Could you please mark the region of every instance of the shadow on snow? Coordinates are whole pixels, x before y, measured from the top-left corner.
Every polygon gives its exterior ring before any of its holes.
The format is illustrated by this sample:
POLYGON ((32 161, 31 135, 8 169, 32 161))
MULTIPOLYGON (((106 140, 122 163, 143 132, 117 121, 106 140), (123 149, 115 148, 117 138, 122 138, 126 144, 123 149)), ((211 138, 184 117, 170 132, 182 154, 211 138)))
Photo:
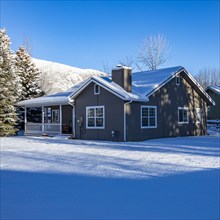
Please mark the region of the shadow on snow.
POLYGON ((210 170, 206 170, 179 175, 137 180, 133 179, 107 178, 82 176, 78 175, 33 173, 27 172, 1 171, 1 219, 20 219, 24 220, 39 219, 63 219, 144 219, 205 219, 219 219, 219 170, 214 169, 210 170))

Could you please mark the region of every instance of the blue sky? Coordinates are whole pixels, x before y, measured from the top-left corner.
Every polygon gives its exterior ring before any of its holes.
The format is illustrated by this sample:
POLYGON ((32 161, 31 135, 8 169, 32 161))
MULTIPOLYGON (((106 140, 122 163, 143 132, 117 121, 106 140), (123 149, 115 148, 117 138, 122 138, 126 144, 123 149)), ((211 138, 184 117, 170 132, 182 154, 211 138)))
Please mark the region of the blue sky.
POLYGON ((102 70, 104 63, 113 68, 118 62, 118 61, 126 56, 135 56, 139 46, 146 35, 161 33, 165 35, 170 44, 171 50, 171 55, 169 60, 163 67, 182 65, 188 69, 194 75, 201 69, 205 67, 214 67, 219 68, 219 25, 220 14, 219 5, 219 1, 112 1, 9 1, 1 0, 1 28, 5 26, 12 42, 12 50, 17 50, 20 45, 24 42, 27 38, 32 46, 32 55, 37 58, 47 60, 59 62, 70 65, 83 68, 92 68, 102 70))

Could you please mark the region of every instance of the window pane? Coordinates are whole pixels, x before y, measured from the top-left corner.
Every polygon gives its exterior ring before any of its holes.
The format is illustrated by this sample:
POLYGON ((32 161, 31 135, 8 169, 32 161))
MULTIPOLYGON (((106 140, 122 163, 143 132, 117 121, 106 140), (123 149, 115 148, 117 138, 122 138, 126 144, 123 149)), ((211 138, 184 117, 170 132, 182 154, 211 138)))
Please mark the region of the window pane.
POLYGON ((88 117, 94 117, 94 108, 89 108, 87 113, 88 115, 88 117))
POLYGON ((103 127, 103 118, 96 118, 96 127, 103 127))
POLYGON ((179 85, 180 83, 180 77, 178 76, 176 76, 176 84, 179 85))
POLYGON ((149 119, 147 118, 142 118, 142 125, 143 127, 148 126, 148 123, 149 119))
POLYGON ((155 108, 150 108, 150 116, 155 116, 155 108))
POLYGON ((103 117, 103 108, 96 108, 96 117, 103 117))
POLYGON ((183 118, 184 122, 187 122, 188 120, 188 116, 187 118, 188 112, 185 108, 183 111, 183 118))
POLYGON ((183 110, 181 109, 179 109, 179 122, 183 122, 183 110))
POLYGON ((59 123, 59 110, 52 110, 52 123, 59 123))
POLYGON ((155 122, 155 118, 150 118, 150 119, 149 123, 150 122, 149 126, 155 126, 156 125, 155 122))
POLYGON ((142 108, 142 117, 147 117, 148 115, 148 108, 142 108))
POLYGON ((95 94, 98 94, 99 92, 99 85, 95 85, 95 94))
POLYGON ((93 118, 88 118, 88 127, 95 127, 95 119, 93 118))

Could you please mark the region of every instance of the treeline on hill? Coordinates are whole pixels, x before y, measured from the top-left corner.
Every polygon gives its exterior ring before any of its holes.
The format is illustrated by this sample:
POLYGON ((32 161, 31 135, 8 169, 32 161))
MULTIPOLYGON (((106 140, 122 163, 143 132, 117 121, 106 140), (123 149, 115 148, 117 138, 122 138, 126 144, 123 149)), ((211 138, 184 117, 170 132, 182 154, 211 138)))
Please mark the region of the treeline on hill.
POLYGON ((38 97, 43 95, 44 93, 41 89, 38 84, 40 73, 38 69, 32 61, 31 56, 25 51, 24 47, 21 46, 15 54, 10 48, 11 43, 10 39, 6 33, 6 29, 0 29, 0 136, 4 136, 15 135, 18 130, 17 128, 19 123, 22 119, 22 109, 14 106, 16 102, 29 99, 38 97))

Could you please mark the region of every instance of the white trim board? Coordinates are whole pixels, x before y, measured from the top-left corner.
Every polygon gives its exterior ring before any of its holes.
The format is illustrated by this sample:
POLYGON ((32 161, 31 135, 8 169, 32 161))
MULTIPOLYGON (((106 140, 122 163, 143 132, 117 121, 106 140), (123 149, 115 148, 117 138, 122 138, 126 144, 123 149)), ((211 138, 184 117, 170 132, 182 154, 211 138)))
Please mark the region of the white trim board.
MULTIPOLYGON (((146 129, 157 128, 157 106, 151 106, 145 105, 141 105, 140 118, 141 120, 140 121, 141 129, 146 129), (142 126, 142 117, 143 119, 142 114, 142 109, 145 108, 149 108, 147 109, 151 108, 155 109, 155 126, 142 126)), ((150 114, 149 116, 148 114, 148 119, 150 119, 150 114)), ((149 114, 149 112, 147 113, 149 114)))
MULTIPOLYGON (((103 106, 86 106, 86 129, 105 129, 105 106, 101 105, 103 106), (88 119, 87 114, 88 116, 87 112, 88 114, 88 109, 93 109, 95 110, 97 108, 102 108, 103 110, 103 126, 101 127, 96 127, 98 126, 92 127, 88 127, 88 119)), ((94 110, 94 120, 96 120, 96 118, 97 118, 95 114, 96 114, 94 110)), ((95 123, 96 125, 96 122, 95 123)))
POLYGON ((189 124, 189 108, 187 107, 178 107, 178 124, 189 124), (186 121, 180 122, 179 119, 179 110, 187 110, 187 121, 185 122, 186 121))

